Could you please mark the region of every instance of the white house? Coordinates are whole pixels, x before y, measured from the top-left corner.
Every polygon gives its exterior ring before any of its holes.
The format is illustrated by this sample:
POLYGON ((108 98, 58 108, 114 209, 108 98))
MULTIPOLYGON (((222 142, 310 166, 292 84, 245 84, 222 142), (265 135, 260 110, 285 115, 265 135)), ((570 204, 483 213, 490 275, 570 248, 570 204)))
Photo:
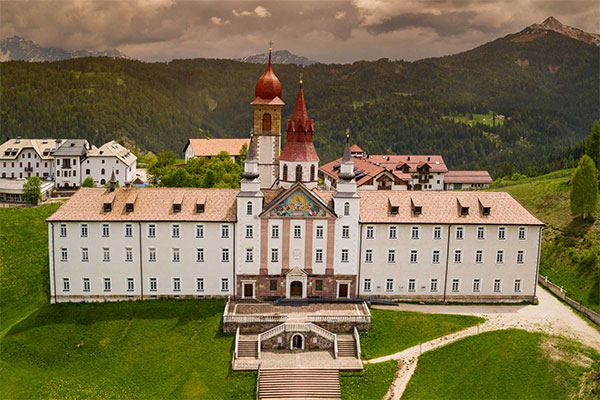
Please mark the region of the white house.
POLYGON ((24 139, 17 137, 18 138, 8 140, 4 143, 0 145, 0 177, 10 179, 25 179, 29 177, 36 176, 43 180, 46 179, 53 179, 54 175, 54 160, 51 153, 63 142, 59 139, 24 139))
POLYGON ((88 152, 87 157, 81 166, 81 172, 82 182, 90 175, 98 186, 106 184, 109 180, 113 171, 115 172, 115 177, 120 186, 124 185, 132 182, 136 175, 136 163, 137 157, 128 149, 113 140, 104 144, 98 148, 94 148, 88 152))
POLYGON ((60 143, 60 145, 52 154, 55 165, 55 174, 54 179, 57 188, 75 188, 79 187, 82 181, 81 172, 81 165, 87 155, 88 151, 92 150, 92 146, 84 139, 66 139, 60 143))

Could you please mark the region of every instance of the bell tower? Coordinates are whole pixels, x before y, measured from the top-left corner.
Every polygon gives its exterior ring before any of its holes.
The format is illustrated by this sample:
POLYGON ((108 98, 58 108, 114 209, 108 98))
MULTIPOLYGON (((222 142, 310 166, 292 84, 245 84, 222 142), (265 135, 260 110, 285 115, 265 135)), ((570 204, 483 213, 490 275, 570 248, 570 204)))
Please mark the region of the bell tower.
POLYGON ((279 160, 281 145, 281 115, 282 109, 285 104, 281 98, 282 92, 280 81, 274 73, 272 69, 271 56, 272 49, 270 46, 269 51, 269 59, 267 67, 265 71, 258 81, 255 88, 255 98, 252 102, 254 109, 254 114, 253 129, 256 142, 256 155, 258 162, 258 166, 260 177, 260 184, 261 188, 271 188, 276 181, 279 174, 279 160))

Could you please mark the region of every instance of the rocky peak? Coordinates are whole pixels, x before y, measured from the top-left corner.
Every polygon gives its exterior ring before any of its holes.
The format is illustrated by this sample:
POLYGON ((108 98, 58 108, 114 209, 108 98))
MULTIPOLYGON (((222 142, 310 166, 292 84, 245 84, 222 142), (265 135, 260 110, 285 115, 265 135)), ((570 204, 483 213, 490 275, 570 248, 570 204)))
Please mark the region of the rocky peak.
POLYGON ((562 24, 561 22, 552 16, 550 16, 540 24, 534 24, 528 27, 524 30, 520 32, 520 35, 534 35, 547 32, 548 31, 553 31, 576 40, 577 40, 600 47, 600 35, 595 33, 589 33, 577 28, 562 24))

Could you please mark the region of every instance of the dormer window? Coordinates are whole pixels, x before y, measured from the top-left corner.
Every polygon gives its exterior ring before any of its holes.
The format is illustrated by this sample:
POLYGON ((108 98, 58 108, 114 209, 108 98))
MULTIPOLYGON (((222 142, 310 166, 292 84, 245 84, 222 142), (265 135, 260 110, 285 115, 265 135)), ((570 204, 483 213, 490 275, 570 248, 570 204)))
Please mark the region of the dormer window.
POLYGON ((413 214, 413 216, 417 216, 422 214, 422 203, 414 198, 411 197, 411 207, 413 214))
POLYGON ((479 199, 478 204, 479 202, 479 207, 481 215, 484 216, 490 216, 491 214, 491 208, 490 204, 486 202, 479 199))
POLYGON ((104 204, 103 208, 104 212, 111 212, 112 210, 112 203, 104 203, 104 204))
POLYGON ((196 204, 196 213, 204 213, 205 209, 205 205, 203 204, 196 204))
POLYGON ((483 207, 482 215, 483 214, 485 216, 489 216, 491 212, 491 207, 483 207))
POLYGON ((415 206, 414 209, 414 215, 421 215, 422 213, 422 206, 415 206))
POLYGON ((461 207, 461 216, 465 216, 469 214, 469 207, 461 207))
POLYGON ((126 208, 125 206, 126 212, 133 212, 134 210, 134 204, 132 203, 126 203, 126 208))
POLYGON ((174 213, 178 213, 181 212, 181 204, 179 203, 174 203, 173 206, 173 211, 174 213))
POLYGON ((135 192, 131 192, 128 197, 126 201, 125 210, 127 212, 133 212, 134 210, 134 205, 137 198, 137 194, 135 192))
POLYGON ((397 206, 392 206, 391 209, 391 213, 392 215, 396 215, 399 214, 399 207, 397 206))

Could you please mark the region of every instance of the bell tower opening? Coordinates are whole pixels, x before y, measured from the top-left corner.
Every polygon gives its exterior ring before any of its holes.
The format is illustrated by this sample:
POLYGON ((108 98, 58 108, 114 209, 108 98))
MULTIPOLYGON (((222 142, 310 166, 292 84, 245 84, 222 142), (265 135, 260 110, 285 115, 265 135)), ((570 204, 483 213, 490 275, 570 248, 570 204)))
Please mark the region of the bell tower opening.
POLYGON ((262 119, 262 132, 265 133, 270 133, 271 131, 271 121, 272 123, 271 115, 268 113, 264 113, 262 119))
POLYGON ((298 182, 302 181, 302 167, 301 165, 297 165, 296 168, 296 175, 295 173, 296 182, 298 182))

